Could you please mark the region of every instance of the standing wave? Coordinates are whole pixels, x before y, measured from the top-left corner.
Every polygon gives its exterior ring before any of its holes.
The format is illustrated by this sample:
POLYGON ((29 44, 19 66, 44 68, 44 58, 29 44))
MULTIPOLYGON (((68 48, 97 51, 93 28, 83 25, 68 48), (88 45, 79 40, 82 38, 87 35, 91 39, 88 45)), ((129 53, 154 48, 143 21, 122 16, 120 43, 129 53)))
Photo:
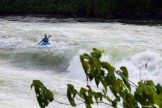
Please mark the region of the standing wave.
POLYGON ((66 49, 66 50, 51 49, 47 49, 41 48, 43 49, 39 49, 33 48, 35 49, 30 48, 32 49, 19 49, 15 51, 8 55, 9 63, 11 63, 13 66, 26 69, 33 70, 33 69, 48 70, 56 72, 65 72, 68 67, 72 55, 70 51, 66 49))

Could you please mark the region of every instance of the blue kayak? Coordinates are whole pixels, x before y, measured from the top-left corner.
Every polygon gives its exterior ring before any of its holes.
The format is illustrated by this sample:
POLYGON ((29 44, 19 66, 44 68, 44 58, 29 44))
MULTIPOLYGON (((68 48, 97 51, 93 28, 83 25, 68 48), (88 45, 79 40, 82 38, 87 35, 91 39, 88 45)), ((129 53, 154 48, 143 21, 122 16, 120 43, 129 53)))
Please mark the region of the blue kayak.
POLYGON ((47 42, 42 42, 41 45, 49 45, 51 43, 47 42))

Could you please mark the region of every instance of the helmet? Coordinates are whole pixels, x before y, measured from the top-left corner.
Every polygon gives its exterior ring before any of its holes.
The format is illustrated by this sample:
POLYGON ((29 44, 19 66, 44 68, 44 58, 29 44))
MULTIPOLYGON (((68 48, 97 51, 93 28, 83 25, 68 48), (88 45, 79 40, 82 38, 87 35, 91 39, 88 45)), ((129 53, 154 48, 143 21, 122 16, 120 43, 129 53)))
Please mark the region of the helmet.
POLYGON ((45 34, 44 37, 47 37, 47 34, 45 34))

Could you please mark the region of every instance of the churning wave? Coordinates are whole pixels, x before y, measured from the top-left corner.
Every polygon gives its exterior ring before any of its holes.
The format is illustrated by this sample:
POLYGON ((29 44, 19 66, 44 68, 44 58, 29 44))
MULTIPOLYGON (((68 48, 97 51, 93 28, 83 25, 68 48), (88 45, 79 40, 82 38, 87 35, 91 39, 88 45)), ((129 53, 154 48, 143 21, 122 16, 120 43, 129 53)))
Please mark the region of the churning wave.
POLYGON ((2 49, 1 47, 0 57, 1 55, 0 59, 8 60, 9 63, 16 67, 28 69, 34 69, 49 70, 57 72, 62 72, 66 71, 67 68, 69 64, 71 58, 72 52, 68 49, 61 50, 57 49, 45 48, 28 48, 22 49, 24 48, 15 49, 9 48, 11 49, 2 49))

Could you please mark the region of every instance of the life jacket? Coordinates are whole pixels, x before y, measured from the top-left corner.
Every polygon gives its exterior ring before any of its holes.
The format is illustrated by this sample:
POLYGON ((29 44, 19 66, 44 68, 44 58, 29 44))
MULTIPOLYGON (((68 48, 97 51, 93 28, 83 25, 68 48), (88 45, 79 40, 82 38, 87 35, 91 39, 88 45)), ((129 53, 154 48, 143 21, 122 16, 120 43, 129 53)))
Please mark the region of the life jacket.
POLYGON ((50 40, 48 38, 44 38, 43 41, 44 42, 48 42, 50 40))

